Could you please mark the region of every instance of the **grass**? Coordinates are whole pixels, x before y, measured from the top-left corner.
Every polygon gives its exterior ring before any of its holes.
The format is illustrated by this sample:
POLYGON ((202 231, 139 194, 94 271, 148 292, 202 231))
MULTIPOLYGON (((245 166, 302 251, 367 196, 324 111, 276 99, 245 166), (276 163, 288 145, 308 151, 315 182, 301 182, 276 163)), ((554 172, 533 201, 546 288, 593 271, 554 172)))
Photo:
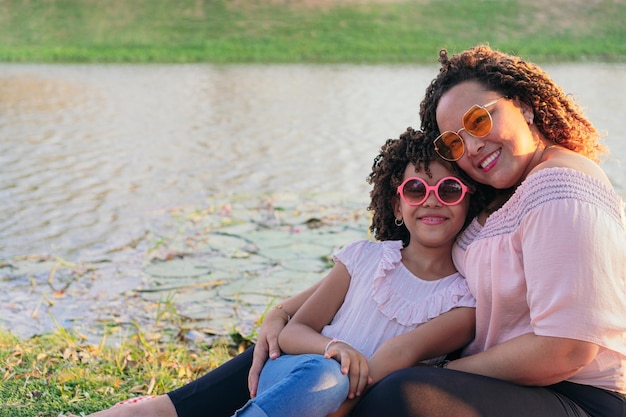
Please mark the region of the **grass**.
POLYGON ((64 413, 86 414, 107 408, 118 402, 135 396, 158 394, 167 392, 199 377, 250 346, 251 335, 231 334, 232 340, 219 340, 209 345, 194 345, 182 340, 178 335, 184 332, 173 332, 166 330, 183 326, 170 304, 165 303, 155 319, 155 329, 161 328, 163 332, 156 331, 147 334, 139 330, 131 335, 119 335, 113 327, 98 345, 88 344, 82 336, 59 327, 56 332, 22 340, 8 332, 0 331, 0 417, 56 417, 64 413))
POLYGON ((583 60, 626 61, 626 3, 618 0, 607 1, 559 0, 548 2, 537 0, 341 0, 147 0, 98 2, 93 0, 0 0, 0 61, 41 62, 138 62, 285 63, 407 63, 433 63, 441 46, 455 52, 478 43, 490 43, 493 47, 538 61, 555 60, 566 61, 583 60))

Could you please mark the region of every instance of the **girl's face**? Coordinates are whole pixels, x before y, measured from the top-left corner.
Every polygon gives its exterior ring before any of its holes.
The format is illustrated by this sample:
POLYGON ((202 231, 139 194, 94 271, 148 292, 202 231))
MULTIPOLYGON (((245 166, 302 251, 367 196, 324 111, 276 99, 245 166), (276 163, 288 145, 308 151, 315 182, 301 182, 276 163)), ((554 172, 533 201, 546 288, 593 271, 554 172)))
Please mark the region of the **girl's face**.
MULTIPOLYGON (((536 129, 531 130, 528 120, 532 120, 533 114, 531 108, 515 99, 504 98, 487 108, 492 118, 492 129, 487 135, 481 138, 474 137, 464 130, 458 133, 464 141, 465 153, 457 162, 460 168, 477 181, 502 190, 519 184, 539 161, 541 149, 539 135, 536 129)), ((442 96, 436 110, 437 122, 441 132, 448 131, 456 132, 463 127, 462 120, 465 113, 475 104, 483 105, 501 97, 499 93, 487 90, 477 81, 466 81, 453 87, 442 96)))
MULTIPOLYGON (((444 245, 452 245, 465 222, 469 208, 470 196, 468 192, 459 204, 451 205, 445 205, 437 199, 434 191, 430 191, 423 203, 417 206, 408 205, 399 195, 396 205, 396 219, 402 219, 410 234, 410 244, 418 243, 430 247, 438 247, 444 245)), ((405 170, 403 180, 413 177, 422 178, 430 187, 435 185, 444 177, 454 177, 453 173, 441 163, 434 161, 429 166, 432 179, 422 169, 418 172, 413 164, 409 163, 405 170)))

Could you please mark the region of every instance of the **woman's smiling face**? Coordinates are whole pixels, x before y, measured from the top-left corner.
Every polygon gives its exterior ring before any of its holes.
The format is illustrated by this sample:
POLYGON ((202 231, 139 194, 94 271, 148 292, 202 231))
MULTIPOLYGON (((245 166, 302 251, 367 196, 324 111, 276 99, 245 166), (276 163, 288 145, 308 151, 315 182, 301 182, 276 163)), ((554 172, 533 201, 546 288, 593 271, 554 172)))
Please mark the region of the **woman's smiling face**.
MULTIPOLYGON (((516 99, 504 98, 488 108, 493 120, 493 127, 487 135, 481 138, 476 138, 464 130, 459 133, 465 144, 465 153, 457 162, 460 168, 477 181, 501 189, 509 188, 520 183, 538 162, 537 153, 540 142, 538 129, 531 129, 532 109, 516 99)), ((462 127, 462 117, 474 104, 483 105, 501 97, 500 93, 488 90, 477 81, 465 81, 453 87, 442 95, 437 107, 436 116, 440 132, 449 131, 459 131, 462 127)))

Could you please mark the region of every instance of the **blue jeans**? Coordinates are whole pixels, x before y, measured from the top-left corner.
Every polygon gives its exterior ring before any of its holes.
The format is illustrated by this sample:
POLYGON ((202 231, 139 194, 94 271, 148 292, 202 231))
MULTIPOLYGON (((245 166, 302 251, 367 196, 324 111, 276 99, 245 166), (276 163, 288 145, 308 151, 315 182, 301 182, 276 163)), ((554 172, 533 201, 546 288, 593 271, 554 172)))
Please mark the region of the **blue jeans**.
POLYGON ((324 417, 335 411, 347 397, 349 389, 349 377, 341 373, 340 364, 333 359, 326 359, 322 355, 308 354, 300 355, 284 355, 274 360, 268 360, 263 369, 260 378, 257 397, 249 401, 234 415, 241 417, 324 417))

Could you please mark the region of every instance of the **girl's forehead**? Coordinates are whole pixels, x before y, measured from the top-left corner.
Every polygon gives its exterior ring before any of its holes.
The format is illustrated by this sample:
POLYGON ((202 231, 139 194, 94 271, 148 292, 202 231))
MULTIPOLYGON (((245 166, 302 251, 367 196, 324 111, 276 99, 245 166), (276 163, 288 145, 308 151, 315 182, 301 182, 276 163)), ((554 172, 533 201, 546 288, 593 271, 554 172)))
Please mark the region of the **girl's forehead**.
POLYGON ((430 179, 437 180, 444 177, 449 176, 454 176, 454 174, 444 163, 437 160, 432 160, 428 162, 428 168, 429 174, 425 171, 423 163, 417 164, 417 166, 410 162, 407 165, 404 174, 404 179, 411 177, 416 177, 424 179, 430 179))

